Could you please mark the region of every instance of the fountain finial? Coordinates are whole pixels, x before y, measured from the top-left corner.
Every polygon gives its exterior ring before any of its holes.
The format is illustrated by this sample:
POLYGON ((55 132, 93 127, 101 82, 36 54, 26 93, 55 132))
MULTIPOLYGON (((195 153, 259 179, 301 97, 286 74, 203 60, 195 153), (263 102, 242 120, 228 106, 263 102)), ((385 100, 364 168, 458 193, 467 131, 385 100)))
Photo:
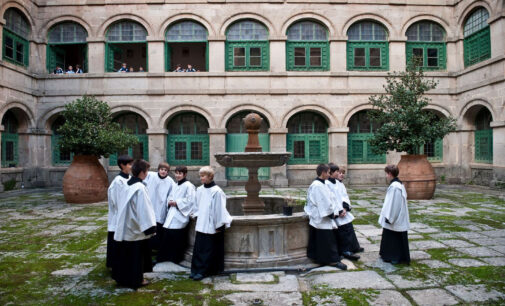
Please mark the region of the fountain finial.
POLYGON ((259 115, 255 113, 249 113, 244 119, 244 125, 248 133, 248 140, 247 144, 245 148, 245 152, 262 152, 262 148, 259 142, 258 134, 263 119, 259 115))

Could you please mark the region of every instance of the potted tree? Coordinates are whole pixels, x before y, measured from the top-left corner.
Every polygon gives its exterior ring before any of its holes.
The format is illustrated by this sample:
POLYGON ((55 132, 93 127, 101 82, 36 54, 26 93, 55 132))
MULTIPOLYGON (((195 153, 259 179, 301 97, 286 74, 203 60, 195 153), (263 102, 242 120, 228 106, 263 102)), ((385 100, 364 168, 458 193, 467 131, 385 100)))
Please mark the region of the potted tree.
POLYGON ((370 96, 369 101, 374 107, 370 114, 371 119, 380 124, 374 135, 369 141, 375 153, 383 153, 389 151, 406 152, 407 154, 402 156, 398 166, 400 170, 399 176, 406 188, 409 199, 432 199, 435 189, 436 177, 432 166, 425 155, 420 152, 420 147, 424 145, 442 138, 449 133, 455 131, 456 127, 455 119, 451 117, 445 118, 439 118, 433 113, 425 109, 431 100, 424 96, 425 92, 435 88, 438 83, 433 80, 426 79, 421 66, 416 60, 407 65, 406 71, 390 74, 386 77, 385 94, 370 96))
POLYGON ((57 132, 61 135, 59 142, 61 151, 74 153, 73 161, 65 173, 63 179, 63 191, 65 199, 68 203, 92 203, 105 200, 107 196, 108 180, 105 170, 98 160, 102 156, 107 157, 112 154, 122 150, 137 143, 137 138, 121 128, 119 124, 112 121, 112 116, 109 105, 91 96, 85 96, 66 105, 62 114, 66 121, 57 132))

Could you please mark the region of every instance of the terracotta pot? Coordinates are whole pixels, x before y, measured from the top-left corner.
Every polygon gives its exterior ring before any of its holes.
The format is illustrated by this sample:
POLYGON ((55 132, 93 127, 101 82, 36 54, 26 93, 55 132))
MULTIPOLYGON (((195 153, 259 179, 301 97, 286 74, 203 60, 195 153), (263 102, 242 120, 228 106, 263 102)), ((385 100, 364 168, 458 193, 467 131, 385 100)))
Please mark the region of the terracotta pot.
POLYGON ((427 159, 426 155, 402 155, 399 164, 398 162, 399 174, 399 178, 403 183, 406 189, 408 198, 409 200, 428 199, 433 198, 436 186, 436 176, 433 168, 431 164, 427 159))
POLYGON ((63 178, 63 191, 64 197, 67 203, 93 203, 103 201, 107 199, 108 179, 105 170, 98 160, 97 156, 83 155, 75 155, 72 162, 66 171, 63 178))

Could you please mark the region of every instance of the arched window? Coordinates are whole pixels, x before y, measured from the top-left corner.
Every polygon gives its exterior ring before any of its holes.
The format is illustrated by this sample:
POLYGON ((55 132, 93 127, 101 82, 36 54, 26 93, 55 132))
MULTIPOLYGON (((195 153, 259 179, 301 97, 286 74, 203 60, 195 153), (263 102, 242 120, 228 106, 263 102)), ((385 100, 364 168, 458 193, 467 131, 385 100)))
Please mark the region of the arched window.
MULTIPOLYGON (((427 156, 427 159, 431 162, 442 162, 443 160, 443 139, 437 139, 434 141, 430 141, 426 143, 419 148, 419 154, 423 154, 427 156)), ((442 115, 437 113, 435 113, 436 116, 434 120, 438 121, 442 115)))
POLYGON ((303 112, 297 114, 290 118, 287 125, 288 129, 287 140, 287 151, 293 153, 288 163, 291 164, 311 164, 328 163, 328 136, 327 131, 328 125, 326 121, 321 115, 311 112, 303 112))
MULTIPOLYGON (((228 120, 226 127, 227 131, 226 138, 226 152, 244 152, 248 139, 248 135, 244 125, 243 117, 244 118, 252 111, 244 111, 236 114, 228 120)), ((259 142, 264 152, 270 151, 269 133, 268 135, 269 124, 264 116, 260 115, 263 118, 258 135, 259 142)), ((232 180, 248 180, 248 170, 245 168, 236 168, 228 167, 226 170, 227 179, 232 180)), ((270 168, 266 167, 261 167, 258 172, 258 180, 268 180, 270 176, 270 168)))
POLYGON ((106 35, 106 50, 105 54, 106 58, 106 72, 111 72, 127 70, 130 71, 130 67, 135 72, 139 72, 147 71, 147 32, 141 24, 133 21, 119 21, 110 26, 106 35), (125 64, 126 68, 122 66, 125 64))
POLYGON ((445 32, 441 26, 431 21, 420 21, 410 26, 406 33, 407 37, 406 52, 407 63, 411 62, 414 58, 417 59, 424 70, 441 70, 446 68, 446 55, 445 32))
POLYGON ((490 28, 487 22, 489 15, 488 11, 481 7, 473 11, 466 20, 464 26, 464 62, 466 67, 482 61, 491 57, 491 49, 490 28))
POLYGON ((388 37, 386 29, 379 23, 372 21, 362 21, 354 24, 349 28, 347 33, 348 37, 347 46, 347 69, 350 70, 374 71, 381 70, 389 70, 388 41, 388 37))
POLYGON ((72 161, 74 153, 69 152, 65 152, 60 150, 59 141, 60 136, 58 130, 65 122, 64 116, 58 116, 51 126, 52 136, 51 138, 52 156, 53 165, 69 165, 72 161))
POLYGON ((64 70, 71 66, 75 72, 79 72, 78 69, 82 69, 82 72, 87 72, 87 34, 86 30, 80 25, 74 22, 64 22, 56 25, 51 28, 48 35, 48 40, 46 66, 49 73, 52 73, 57 66, 64 70))
POLYGON ((208 50, 207 31, 205 27, 198 23, 190 20, 185 20, 170 26, 166 32, 166 43, 165 47, 166 71, 174 71, 177 69, 177 65, 181 65, 181 69, 188 69, 188 65, 191 65, 194 70, 201 71, 208 71, 208 50))
POLYGON ((19 141, 18 130, 18 122, 13 112, 9 110, 5 114, 1 123, 5 129, 1 133, 1 167, 16 167, 18 164, 18 145, 19 141))
POLYGON ((484 163, 493 163, 493 131, 490 125, 492 118, 491 113, 487 109, 483 107, 477 114, 475 118, 475 137, 474 141, 475 145, 475 162, 484 163))
POLYGON ((287 70, 296 71, 324 71, 329 70, 329 51, 328 32, 326 28, 317 22, 309 21, 301 21, 289 27, 287 34, 288 40, 286 43, 286 64, 287 70))
POLYGON ((30 26, 25 16, 18 10, 14 8, 8 8, 3 17, 6 21, 6 22, 3 28, 3 60, 19 65, 27 67, 29 64, 29 44, 30 26))
POLYGON ((258 22, 251 20, 242 20, 234 23, 227 29, 226 40, 226 71, 265 71, 269 70, 269 54, 268 31, 264 25, 258 22))
POLYGON ((348 164, 363 164, 386 163, 386 154, 377 154, 373 153, 372 148, 368 142, 368 140, 372 137, 377 124, 371 121, 366 110, 365 111, 361 111, 355 114, 350 118, 348 126, 349 127, 348 140, 348 164))
POLYGON ((130 112, 119 115, 114 121, 118 122, 122 127, 128 129, 130 133, 136 135, 139 142, 135 145, 115 154, 111 154, 109 158, 109 166, 117 166, 117 157, 126 154, 130 155, 134 159, 143 159, 147 161, 149 160, 148 143, 148 136, 146 133, 147 127, 147 123, 140 115, 130 112))
POLYGON ((209 126, 207 120, 202 116, 196 113, 184 113, 176 116, 169 122, 167 127, 168 131, 167 142, 167 159, 170 165, 209 165, 209 141, 208 130, 209 126))

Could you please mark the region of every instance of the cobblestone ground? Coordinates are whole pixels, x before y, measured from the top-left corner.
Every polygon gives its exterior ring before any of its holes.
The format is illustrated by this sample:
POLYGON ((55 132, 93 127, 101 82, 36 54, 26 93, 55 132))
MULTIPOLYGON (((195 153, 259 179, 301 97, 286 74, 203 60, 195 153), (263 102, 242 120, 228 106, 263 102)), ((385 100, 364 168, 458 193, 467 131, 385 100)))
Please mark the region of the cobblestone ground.
MULTIPOLYGON (((245 305, 311 305, 330 304, 353 305, 410 305, 505 304, 505 192, 474 187, 440 185, 433 200, 425 201, 409 201, 410 215, 412 228, 409 234, 412 262, 410 266, 385 264, 378 257, 381 230, 378 226, 377 221, 386 187, 349 188, 356 218, 354 222, 359 240, 365 251, 358 262, 349 263, 349 271, 342 271, 328 266, 314 269, 307 273, 240 273, 208 278, 198 283, 187 279, 188 269, 167 263, 158 264, 150 275, 151 284, 136 291, 116 287, 104 265, 106 242, 107 207, 105 203, 86 205, 69 205, 64 203, 61 191, 35 190, 0 194, 0 292, 0 304, 117 304, 220 305, 224 304, 245 305)), ((305 188, 265 189, 261 193, 279 193, 296 196, 305 195, 305 188)), ((242 193, 236 188, 224 190, 230 194, 242 193)))

